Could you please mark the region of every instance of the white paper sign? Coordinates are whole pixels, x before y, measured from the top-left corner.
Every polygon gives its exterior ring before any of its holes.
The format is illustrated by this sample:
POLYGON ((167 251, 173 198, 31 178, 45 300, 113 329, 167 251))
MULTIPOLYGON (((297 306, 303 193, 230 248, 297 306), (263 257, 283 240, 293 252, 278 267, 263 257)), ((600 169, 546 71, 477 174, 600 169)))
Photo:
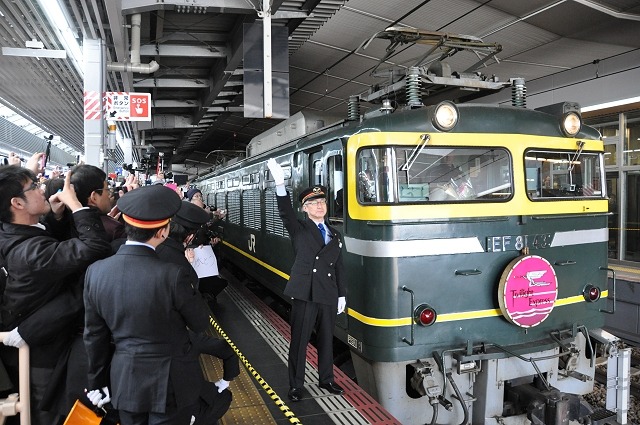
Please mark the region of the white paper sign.
POLYGON ((219 275, 216 257, 211 246, 209 245, 205 245, 193 249, 194 255, 194 261, 191 263, 197 274, 198 278, 200 278, 219 275))

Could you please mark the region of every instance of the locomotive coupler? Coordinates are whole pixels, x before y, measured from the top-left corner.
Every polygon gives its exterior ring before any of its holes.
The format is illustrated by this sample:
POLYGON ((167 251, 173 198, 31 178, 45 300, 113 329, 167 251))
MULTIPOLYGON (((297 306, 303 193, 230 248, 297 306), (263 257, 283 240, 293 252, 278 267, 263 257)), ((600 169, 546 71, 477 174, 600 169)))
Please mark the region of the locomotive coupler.
POLYGON ((533 383, 507 387, 507 398, 513 405, 516 410, 527 414, 527 418, 535 425, 564 425, 569 424, 569 421, 577 421, 591 413, 590 407, 586 404, 582 398, 574 394, 564 393, 554 388, 547 390, 541 389, 539 385, 533 383))

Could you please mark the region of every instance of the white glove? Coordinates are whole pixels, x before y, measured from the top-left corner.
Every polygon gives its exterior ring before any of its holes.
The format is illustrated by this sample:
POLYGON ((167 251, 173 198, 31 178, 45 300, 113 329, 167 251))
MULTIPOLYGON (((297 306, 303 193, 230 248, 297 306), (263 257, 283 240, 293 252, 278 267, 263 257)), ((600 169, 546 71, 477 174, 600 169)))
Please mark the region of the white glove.
POLYGON ((87 392, 87 397, 95 407, 96 406, 99 408, 103 407, 107 403, 111 401, 110 395, 108 387, 104 386, 102 389, 98 389, 92 390, 87 392))
POLYGON ((346 297, 339 297, 338 300, 337 314, 340 314, 344 312, 345 311, 346 303, 346 297))
POLYGON ((17 326, 7 334, 3 340, 3 344, 7 346, 11 346, 13 347, 20 348, 26 344, 26 343, 19 333, 17 326))
POLYGON ((280 165, 272 158, 267 161, 267 166, 273 177, 275 182, 276 186, 284 185, 284 171, 280 165))

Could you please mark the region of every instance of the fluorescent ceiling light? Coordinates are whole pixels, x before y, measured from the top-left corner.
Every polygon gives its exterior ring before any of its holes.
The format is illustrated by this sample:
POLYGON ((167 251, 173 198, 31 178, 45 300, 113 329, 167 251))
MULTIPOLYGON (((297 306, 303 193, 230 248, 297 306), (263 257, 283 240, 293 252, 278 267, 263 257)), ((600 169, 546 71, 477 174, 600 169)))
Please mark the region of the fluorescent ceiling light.
POLYGON ((60 0, 37 0, 40 7, 44 12, 48 21, 53 29, 57 33, 59 42, 63 45, 71 61, 80 75, 84 76, 82 51, 76 38, 76 34, 71 29, 67 15, 63 10, 60 0))
POLYGON ((614 107, 633 103, 640 102, 640 96, 636 97, 630 98, 609 102, 603 103, 591 106, 584 107, 580 108, 582 113, 586 112, 599 110, 614 107))
POLYGON ((37 58, 58 58, 65 59, 67 56, 65 50, 38 49, 26 48, 22 48, 2 47, 2 54, 6 56, 36 57, 37 58))

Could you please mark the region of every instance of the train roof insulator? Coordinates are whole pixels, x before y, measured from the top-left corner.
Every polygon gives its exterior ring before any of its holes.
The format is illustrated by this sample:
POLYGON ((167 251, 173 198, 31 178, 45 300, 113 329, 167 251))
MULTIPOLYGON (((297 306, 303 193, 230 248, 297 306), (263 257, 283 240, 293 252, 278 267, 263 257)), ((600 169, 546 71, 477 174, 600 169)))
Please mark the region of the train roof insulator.
POLYGON ((561 128, 564 135, 568 137, 572 137, 576 136, 579 132, 581 128, 582 123, 580 114, 576 112, 573 111, 563 114, 561 124, 561 128))
POLYGON ((414 313, 414 319, 416 323, 422 326, 426 327, 431 325, 436 322, 437 316, 436 310, 426 304, 421 304, 415 308, 414 313))
POLYGON ((599 300, 601 296, 601 291, 599 287, 589 284, 588 283, 583 290, 583 296, 587 302, 595 302, 599 300))
POLYGON ((432 121, 434 126, 438 129, 442 131, 449 131, 453 129, 457 123, 459 115, 457 107, 453 103, 445 101, 438 104, 435 108, 433 117, 432 121))

